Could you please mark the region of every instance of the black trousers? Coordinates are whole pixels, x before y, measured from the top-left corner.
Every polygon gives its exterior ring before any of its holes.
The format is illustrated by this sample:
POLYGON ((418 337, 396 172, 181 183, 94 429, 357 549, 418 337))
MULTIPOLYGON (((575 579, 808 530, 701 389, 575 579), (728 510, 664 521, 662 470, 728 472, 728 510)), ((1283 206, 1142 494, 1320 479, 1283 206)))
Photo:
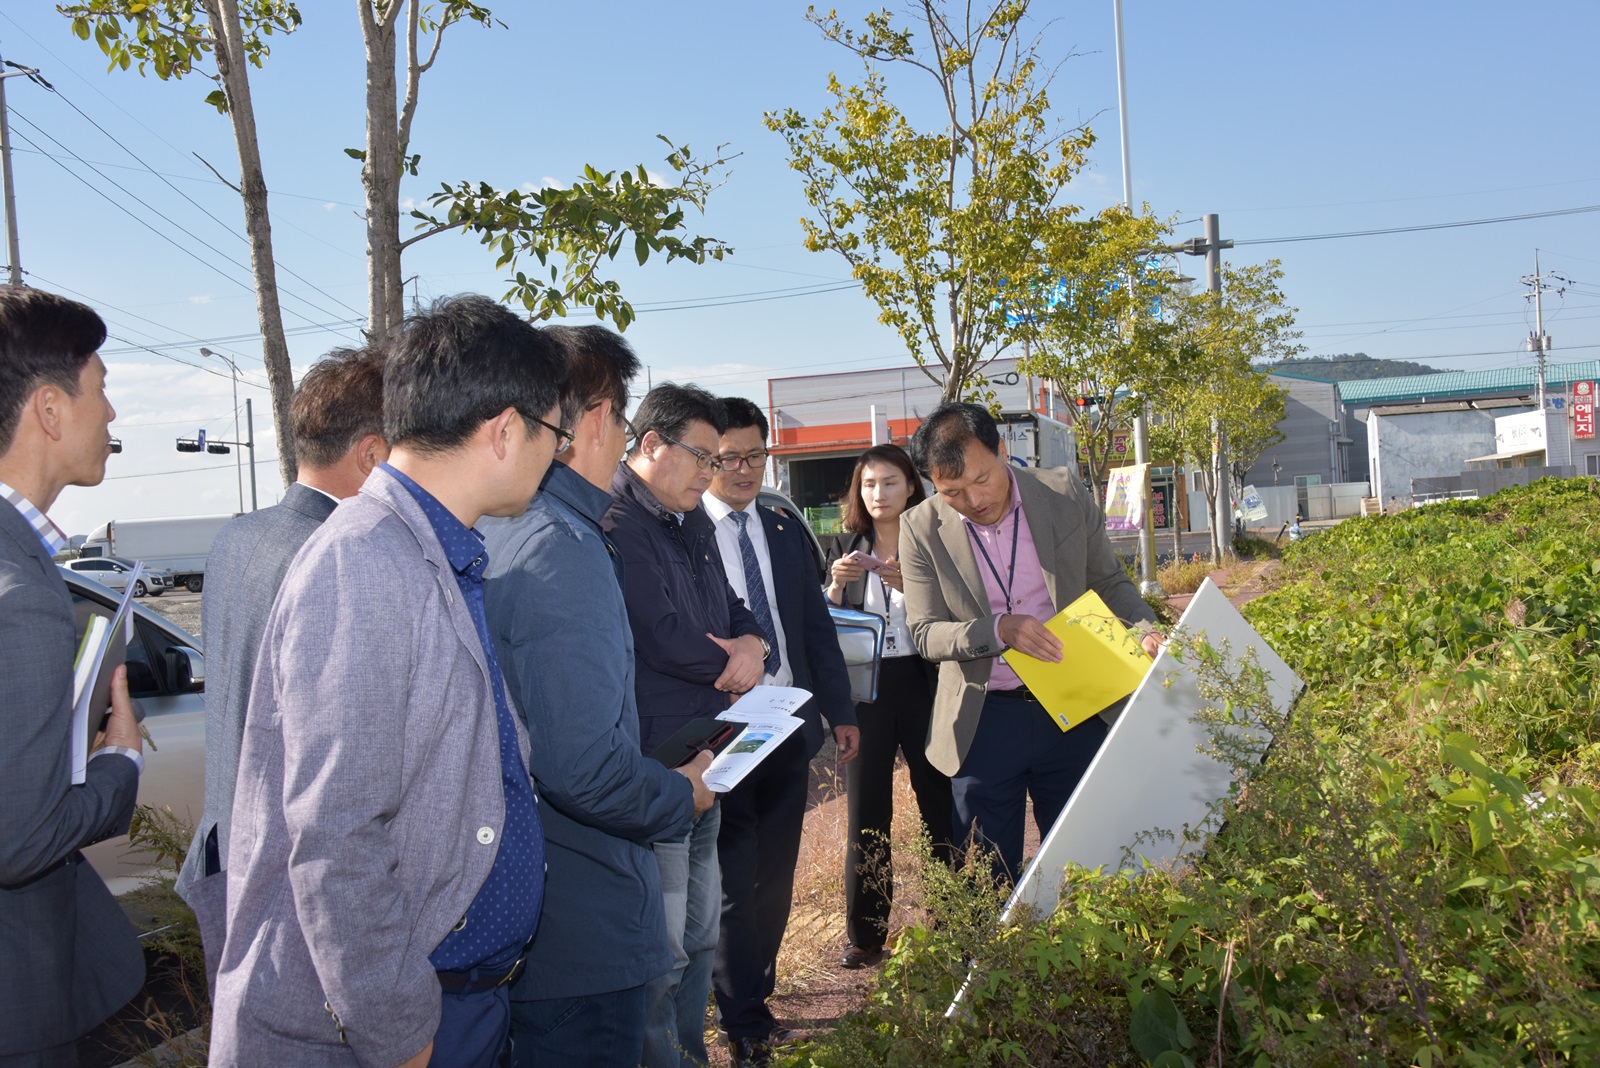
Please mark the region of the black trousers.
POLYGON ((734 1039, 765 1039, 776 1025, 767 1002, 775 987, 775 965, 789 919, 809 783, 809 757, 801 731, 796 731, 742 782, 722 796, 720 829, 717 843, 722 885, 720 928, 713 966, 713 984, 720 1026, 734 1039))
POLYGON ((897 752, 905 755, 922 822, 932 842, 935 857, 948 865, 953 862, 951 780, 929 763, 925 751, 931 720, 933 697, 924 662, 917 656, 886 658, 881 665, 878 701, 855 706, 862 739, 859 756, 845 767, 847 798, 848 832, 845 877, 847 934, 850 944, 870 949, 884 945, 892 902, 892 858, 888 840, 893 816, 893 777, 897 752))

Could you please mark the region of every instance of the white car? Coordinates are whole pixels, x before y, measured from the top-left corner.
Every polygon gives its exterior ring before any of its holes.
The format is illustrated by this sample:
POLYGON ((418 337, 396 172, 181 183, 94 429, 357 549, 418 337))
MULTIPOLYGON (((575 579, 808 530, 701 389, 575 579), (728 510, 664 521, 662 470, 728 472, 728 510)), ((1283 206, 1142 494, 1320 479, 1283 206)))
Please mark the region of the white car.
MULTIPOLYGON (((127 648, 128 683, 131 697, 151 740, 144 745, 144 770, 138 788, 138 803, 169 809, 189 824, 199 821, 204 803, 204 664, 198 639, 162 616, 136 603, 132 607, 135 633, 127 648)), ((127 856, 127 836, 118 836, 83 850, 86 857, 116 894, 136 887, 156 866, 152 858, 127 856)), ((78 634, 82 634, 92 613, 112 617, 119 599, 115 594, 73 569, 61 568, 73 600, 78 634)))
MULTIPOLYGON (((112 590, 119 592, 124 591, 134 568, 134 563, 115 557, 86 557, 68 561, 64 566, 75 573, 91 579, 112 590)), ((159 597, 173 586, 173 578, 170 571, 157 568, 146 568, 135 583, 134 595, 138 597, 149 596, 159 597)))

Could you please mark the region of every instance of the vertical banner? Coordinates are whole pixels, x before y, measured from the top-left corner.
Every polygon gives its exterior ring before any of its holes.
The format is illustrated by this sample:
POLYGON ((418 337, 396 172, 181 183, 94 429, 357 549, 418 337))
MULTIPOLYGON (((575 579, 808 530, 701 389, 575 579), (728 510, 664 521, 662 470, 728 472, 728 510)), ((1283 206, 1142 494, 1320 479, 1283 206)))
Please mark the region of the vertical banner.
POLYGON ((1590 381, 1572 383, 1572 398, 1573 438, 1578 439, 1595 439, 1595 383, 1590 381))
POLYGON ((1105 506, 1106 526, 1107 531, 1136 531, 1142 526, 1145 502, 1143 492, 1148 464, 1137 464, 1112 469, 1108 475, 1105 506))

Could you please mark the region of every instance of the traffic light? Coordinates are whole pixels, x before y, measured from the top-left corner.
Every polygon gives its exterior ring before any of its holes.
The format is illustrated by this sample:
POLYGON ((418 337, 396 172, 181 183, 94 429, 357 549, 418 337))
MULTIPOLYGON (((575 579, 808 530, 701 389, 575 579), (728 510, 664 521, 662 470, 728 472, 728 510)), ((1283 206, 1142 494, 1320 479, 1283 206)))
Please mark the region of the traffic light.
POLYGON ((206 452, 213 454, 227 454, 231 452, 230 446, 223 444, 211 443, 206 446, 206 452))
POLYGON ((202 451, 201 443, 193 439, 178 438, 176 446, 178 452, 197 453, 202 451))

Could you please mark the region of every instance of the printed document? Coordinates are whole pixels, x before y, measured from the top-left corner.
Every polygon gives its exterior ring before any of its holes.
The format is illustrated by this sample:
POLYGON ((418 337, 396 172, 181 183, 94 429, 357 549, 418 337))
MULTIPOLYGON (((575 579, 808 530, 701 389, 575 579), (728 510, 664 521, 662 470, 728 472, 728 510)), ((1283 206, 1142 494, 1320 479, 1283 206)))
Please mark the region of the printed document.
POLYGON ((803 721, 792 713, 800 709, 812 696, 809 691, 794 687, 757 686, 745 694, 731 707, 716 718, 742 724, 742 730, 712 763, 702 778, 706 785, 714 793, 725 793, 739 783, 763 760, 803 725, 803 721))

